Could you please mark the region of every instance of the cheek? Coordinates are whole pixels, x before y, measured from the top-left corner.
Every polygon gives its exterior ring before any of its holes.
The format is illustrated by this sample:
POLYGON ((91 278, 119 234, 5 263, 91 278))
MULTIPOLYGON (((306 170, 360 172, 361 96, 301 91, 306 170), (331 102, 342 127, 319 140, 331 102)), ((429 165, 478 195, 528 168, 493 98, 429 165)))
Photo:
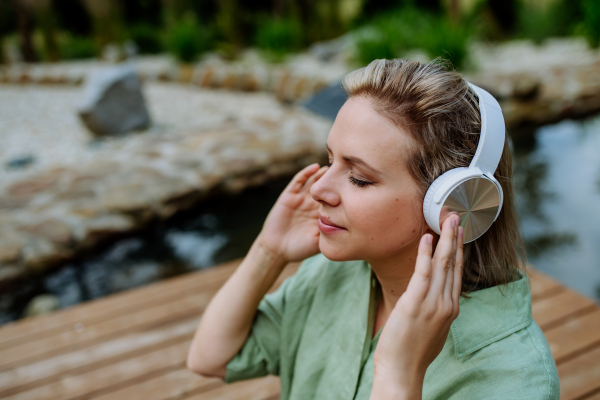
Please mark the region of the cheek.
POLYGON ((419 234, 423 218, 421 208, 417 207, 419 203, 410 196, 389 194, 385 195, 373 191, 357 197, 350 203, 346 202, 346 208, 347 216, 351 225, 353 235, 363 241, 371 243, 377 247, 397 246, 402 242, 406 243, 419 234))

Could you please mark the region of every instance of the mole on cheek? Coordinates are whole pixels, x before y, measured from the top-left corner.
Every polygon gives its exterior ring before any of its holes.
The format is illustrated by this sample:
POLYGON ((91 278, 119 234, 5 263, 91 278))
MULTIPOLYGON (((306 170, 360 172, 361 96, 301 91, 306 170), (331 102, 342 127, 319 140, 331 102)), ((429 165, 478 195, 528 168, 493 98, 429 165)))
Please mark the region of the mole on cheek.
POLYGON ((416 232, 416 229, 415 229, 411 232, 414 233, 416 232))

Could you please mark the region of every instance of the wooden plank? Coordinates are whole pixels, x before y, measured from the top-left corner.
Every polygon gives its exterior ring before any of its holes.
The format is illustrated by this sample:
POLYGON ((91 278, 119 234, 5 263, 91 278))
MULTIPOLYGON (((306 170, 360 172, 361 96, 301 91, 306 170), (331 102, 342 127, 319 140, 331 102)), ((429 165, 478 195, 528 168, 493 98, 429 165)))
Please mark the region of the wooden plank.
POLYGON ((86 399, 95 400, 153 400, 182 399, 193 394, 207 391, 226 384, 219 378, 214 377, 208 378, 198 375, 186 369, 180 369, 115 391, 98 396, 86 396, 86 399))
POLYGON ((18 344, 64 332, 72 331, 75 324, 80 323, 85 326, 89 326, 96 322, 119 315, 137 312, 141 309, 176 300, 184 293, 200 290, 207 285, 222 285, 238 266, 241 260, 237 260, 208 270, 204 270, 175 277, 139 288, 128 290, 76 305, 50 314, 19 320, 0 326, 0 350, 18 344))
POLYGON ((591 350, 559 365, 558 370, 561 389, 561 400, 572 400, 581 398, 587 394, 600 390, 600 345, 591 350))
MULTIPOLYGON (((150 329, 154 326, 164 325, 174 321, 179 321, 194 315, 200 315, 223 283, 218 281, 211 281, 210 286, 205 286, 199 294, 195 291, 186 295, 180 293, 179 297, 170 302, 139 310, 133 314, 117 315, 111 319, 103 320, 91 326, 86 326, 83 331, 76 331, 72 330, 48 337, 43 337, 39 340, 24 343, 0 351, 0 371, 65 352, 90 346, 98 342, 126 334, 130 332, 150 329)), ((291 265, 284 269, 270 290, 275 290, 283 280, 294 273, 299 265, 291 265)), ((214 274, 213 270, 205 270, 203 274, 208 275, 214 274)))
MULTIPOLYGON (((124 337, 107 340, 87 348, 76 350, 69 347, 67 353, 57 355, 34 362, 0 373, 0 396, 11 394, 18 390, 26 390, 50 382, 59 375, 81 373, 93 368, 98 368, 121 359, 130 355, 134 355, 157 348, 165 343, 192 338, 200 318, 195 317, 191 320, 150 330, 146 332, 137 332, 124 337)), ((283 281, 296 272, 299 264, 291 264, 283 270, 269 292, 276 290, 283 281)))
POLYGON ((562 322, 567 318, 572 317, 580 312, 592 311, 597 305, 595 302, 579 294, 569 290, 563 290, 550 297, 548 297, 532 302, 532 308, 533 318, 543 330, 545 330, 562 322))
POLYGON ((117 316, 116 318, 103 321, 91 327, 86 327, 82 332, 72 331, 63 333, 36 341, 19 345, 0 351, 0 371, 5 371, 12 368, 59 354, 85 348, 104 341, 130 333, 145 331, 157 326, 164 325, 189 318, 196 315, 200 315, 218 288, 211 290, 206 290, 196 295, 185 296, 177 302, 173 302, 148 309, 129 315, 117 316))
POLYGON ((188 352, 191 344, 191 339, 186 341, 117 362, 83 373, 76 371, 59 375, 53 380, 47 384, 23 391, 13 391, 13 395, 2 394, 2 399, 9 400, 50 400, 59 398, 63 400, 70 400, 86 396, 104 393, 122 388, 138 381, 166 373, 171 370, 184 368, 188 352))
POLYGON ((528 265, 527 271, 530 278, 531 289, 531 293, 532 299, 535 299, 550 295, 562 289, 562 285, 556 280, 538 271, 534 268, 528 265))
POLYGON ((59 375, 82 373, 116 363, 122 360, 136 356, 187 340, 191 340, 201 318, 196 317, 180 323, 145 332, 135 333, 109 341, 103 342, 88 348, 67 353, 45 359, 0 373, 0 399, 8 389, 12 394, 15 388, 22 390, 45 384, 57 379, 59 375))
POLYGON ((600 343, 600 308, 596 308, 591 312, 567 321, 563 324, 545 331, 544 333, 548 342, 557 365, 566 360, 600 343))
POLYGON ((281 391, 280 378, 275 376, 267 376, 262 378, 240 381, 225 385, 212 390, 185 398, 185 400, 270 400, 279 399, 281 391))
POLYGON ((588 396, 582 397, 581 400, 600 400, 600 390, 599 390, 593 393, 588 396))

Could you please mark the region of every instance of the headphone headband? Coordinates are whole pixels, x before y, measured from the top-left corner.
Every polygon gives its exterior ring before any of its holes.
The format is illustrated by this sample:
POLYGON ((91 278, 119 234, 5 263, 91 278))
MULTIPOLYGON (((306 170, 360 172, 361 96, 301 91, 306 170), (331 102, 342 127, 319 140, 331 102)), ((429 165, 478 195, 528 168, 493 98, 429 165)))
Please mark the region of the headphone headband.
POLYGON ((478 96, 481 119, 481 130, 477 150, 470 164, 469 168, 478 168, 485 174, 492 177, 500 160, 505 140, 505 125, 504 120, 500 106, 496 99, 488 92, 469 82, 469 86, 473 89, 478 96))

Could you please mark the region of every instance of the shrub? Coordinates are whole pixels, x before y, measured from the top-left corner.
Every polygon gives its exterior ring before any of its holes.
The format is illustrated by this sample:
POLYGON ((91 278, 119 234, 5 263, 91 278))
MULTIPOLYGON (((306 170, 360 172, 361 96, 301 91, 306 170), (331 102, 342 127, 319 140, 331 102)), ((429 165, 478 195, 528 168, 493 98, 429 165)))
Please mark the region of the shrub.
POLYGON ((135 42, 141 54, 155 54, 161 52, 163 49, 160 33, 155 27, 147 23, 140 23, 132 26, 129 30, 129 38, 135 42))
POLYGON ((89 37, 76 36, 66 33, 59 36, 58 44, 59 48, 60 57, 65 60, 72 59, 80 59, 93 58, 98 55, 98 50, 95 41, 89 37))
POLYGON ((564 0, 558 0, 546 5, 537 5, 528 3, 524 3, 519 7, 518 14, 518 18, 517 31, 515 36, 519 38, 527 38, 532 40, 537 43, 541 43, 544 39, 552 37, 568 36, 573 29, 572 14, 569 9, 572 5, 564 0))
POLYGON ((255 43, 259 49, 263 50, 265 55, 276 60, 281 60, 286 54, 300 49, 303 43, 303 32, 301 24, 298 20, 291 18, 281 19, 283 18, 268 18, 258 25, 255 35, 255 43))
POLYGON ((466 45, 469 38, 474 34, 474 30, 467 24, 460 25, 451 23, 444 17, 411 7, 407 7, 374 18, 371 24, 365 29, 360 30, 355 37, 355 42, 357 51, 356 59, 362 66, 378 58, 396 58, 401 57, 408 51, 415 49, 421 49, 427 52, 430 58, 440 57, 448 59, 457 67, 463 66, 467 55, 466 45))
POLYGON ((210 49, 210 36, 207 30, 199 24, 193 14, 189 14, 179 22, 173 25, 167 34, 166 44, 166 48, 180 60, 186 62, 192 62, 202 53, 210 49))
POLYGON ((597 0, 583 0, 581 5, 583 10, 583 20, 576 28, 576 32, 586 37, 592 46, 596 47, 600 46, 600 2, 597 0))

